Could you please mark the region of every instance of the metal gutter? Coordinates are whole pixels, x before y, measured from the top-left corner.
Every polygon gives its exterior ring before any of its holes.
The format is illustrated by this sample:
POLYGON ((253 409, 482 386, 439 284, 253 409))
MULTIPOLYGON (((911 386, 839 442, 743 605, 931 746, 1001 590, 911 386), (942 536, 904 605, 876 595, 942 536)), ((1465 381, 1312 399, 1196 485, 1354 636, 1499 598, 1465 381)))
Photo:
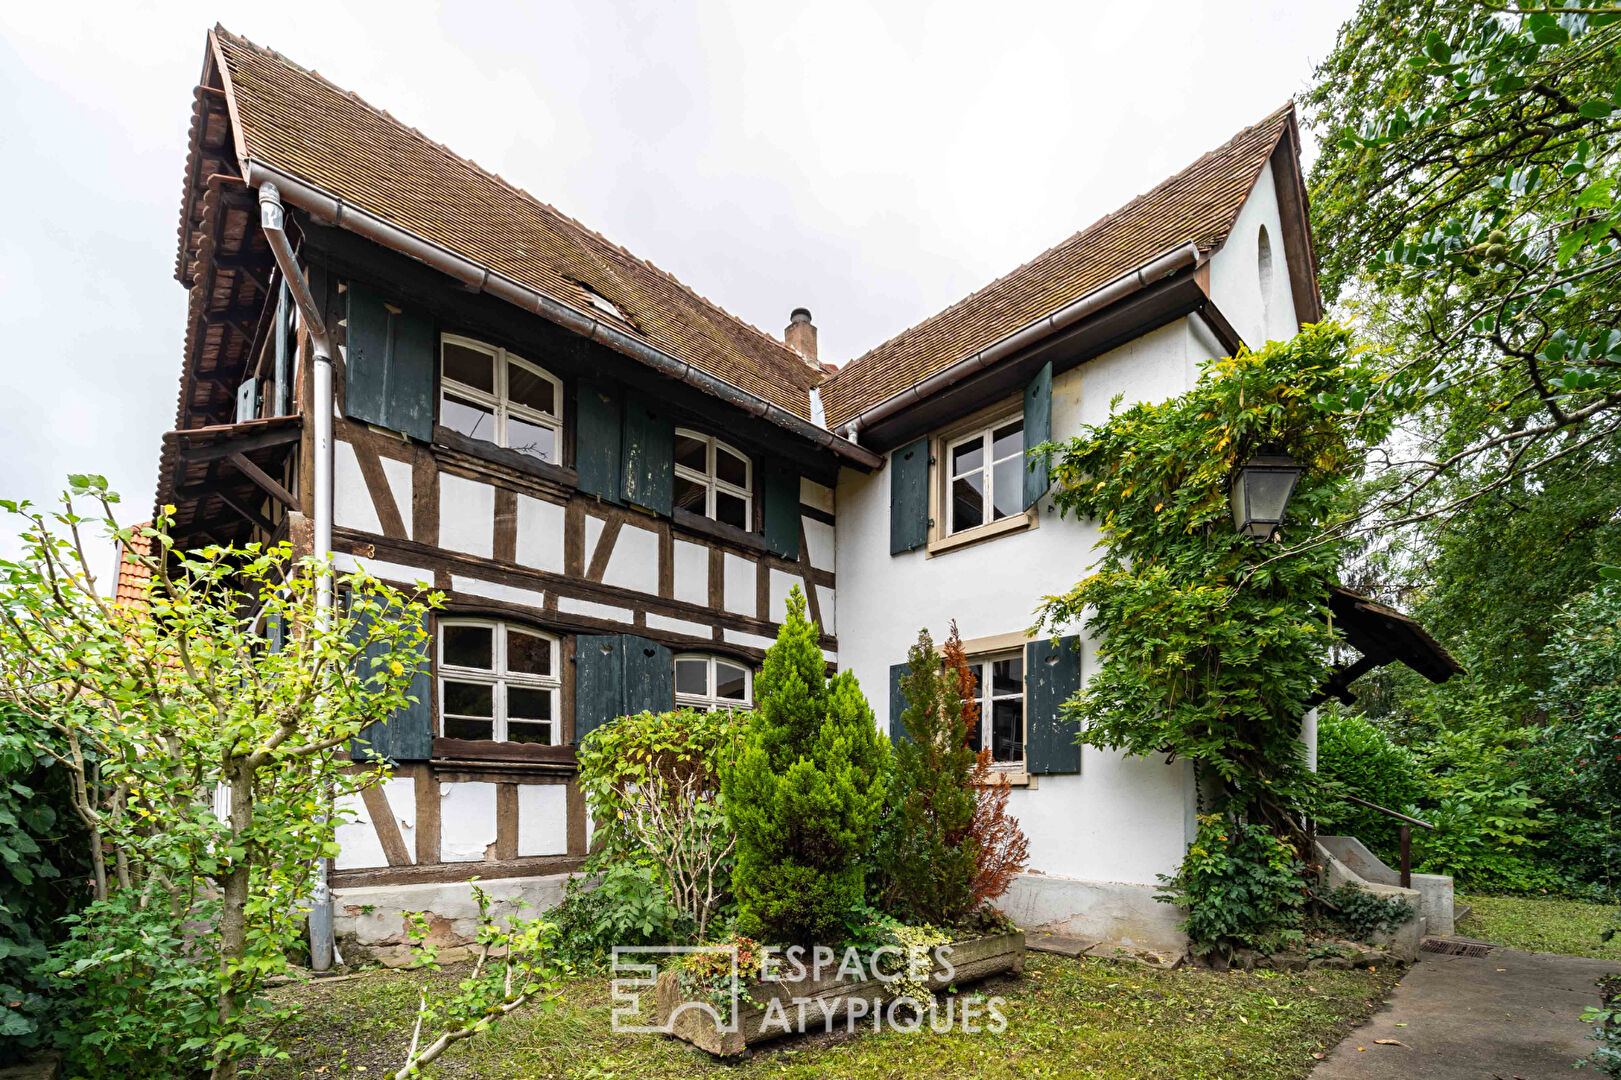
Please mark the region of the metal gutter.
POLYGON ((843 422, 836 430, 852 440, 863 429, 888 418, 908 406, 923 400, 976 372, 1174 273, 1197 265, 1200 258, 1198 246, 1190 242, 1148 261, 1136 269, 1097 288, 1053 312, 1034 321, 978 351, 918 381, 843 422))
POLYGON ((883 457, 803 418, 673 356, 628 333, 434 243, 261 162, 248 158, 243 161, 245 182, 251 187, 274 186, 288 202, 310 213, 316 220, 340 226, 390 249, 399 251, 459 280, 471 291, 489 293, 631 358, 825 448, 852 463, 868 469, 881 468, 883 457))
MULTIPOLYGON (((332 344, 318 306, 302 273, 285 232, 285 216, 277 186, 269 181, 259 185, 261 226, 312 343, 314 475, 313 544, 316 567, 316 621, 323 630, 330 626, 333 598, 331 557, 333 513, 333 421, 332 344)), ((329 880, 329 859, 318 858, 316 878, 312 891, 309 930, 312 969, 319 972, 331 969, 334 950, 332 901, 329 880)), ((277 395, 283 387, 278 379, 277 395)))

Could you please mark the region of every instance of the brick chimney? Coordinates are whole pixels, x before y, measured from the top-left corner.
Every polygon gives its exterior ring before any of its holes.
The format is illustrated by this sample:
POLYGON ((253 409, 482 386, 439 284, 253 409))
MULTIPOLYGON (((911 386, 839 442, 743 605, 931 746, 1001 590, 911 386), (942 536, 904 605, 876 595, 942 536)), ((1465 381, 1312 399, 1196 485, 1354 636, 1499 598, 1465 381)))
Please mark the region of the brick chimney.
POLYGON ((789 348, 814 365, 817 361, 817 329, 811 320, 811 314, 808 309, 802 307, 792 310, 790 321, 784 332, 784 340, 789 348))

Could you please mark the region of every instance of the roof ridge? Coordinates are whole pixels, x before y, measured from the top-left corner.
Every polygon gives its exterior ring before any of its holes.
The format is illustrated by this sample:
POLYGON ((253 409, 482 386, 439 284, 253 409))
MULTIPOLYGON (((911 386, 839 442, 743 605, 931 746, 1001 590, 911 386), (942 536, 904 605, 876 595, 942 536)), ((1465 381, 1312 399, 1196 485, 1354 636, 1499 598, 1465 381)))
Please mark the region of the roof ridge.
POLYGON ((1219 146, 1208 151, 1149 189, 1091 222, 965 296, 903 329, 844 364, 827 382, 832 384, 869 356, 900 340, 930 322, 962 307, 1014 276, 1111 221, 1124 215, 1133 208, 1164 191, 1185 178, 1199 166, 1227 150, 1246 137, 1293 111, 1295 103, 1291 100, 1259 121, 1240 130, 1219 146))
POLYGON ((699 293, 669 272, 624 248, 594 229, 497 173, 462 155, 351 91, 272 48, 260 45, 216 23, 215 31, 239 46, 266 55, 297 73, 316 80, 365 109, 381 117, 457 163, 487 177, 515 194, 657 275, 695 300, 724 316, 726 320, 762 339, 811 375, 818 374, 805 360, 780 340, 699 293))

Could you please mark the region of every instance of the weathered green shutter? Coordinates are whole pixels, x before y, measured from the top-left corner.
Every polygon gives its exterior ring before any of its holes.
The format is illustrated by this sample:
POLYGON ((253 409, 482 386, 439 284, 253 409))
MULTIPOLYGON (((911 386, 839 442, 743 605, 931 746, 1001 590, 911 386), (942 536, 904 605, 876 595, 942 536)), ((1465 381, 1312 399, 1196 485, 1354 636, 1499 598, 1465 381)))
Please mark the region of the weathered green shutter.
POLYGON ((674 707, 672 651, 658 643, 641 637, 625 635, 620 639, 623 650, 623 706, 625 715, 643 712, 666 712, 674 707))
POLYGON ((274 338, 274 407, 270 415, 280 416, 289 413, 291 399, 289 381, 292 366, 291 359, 292 324, 291 320, 293 304, 287 283, 284 279, 279 286, 274 338))
POLYGON ((891 555, 913 550, 927 543, 929 523, 928 509, 929 463, 929 441, 925 437, 892 452, 890 461, 891 483, 891 555))
MULTIPOLYGON (((380 757, 394 762, 426 760, 432 756, 432 681, 426 653, 427 641, 425 636, 423 646, 424 652, 406 693, 413 699, 387 719, 372 723, 351 740, 350 757, 357 761, 365 761, 380 757)), ((371 662, 389 652, 385 643, 369 643, 359 663, 358 677, 365 679, 375 674, 371 662)), ((358 619, 351 630, 352 640, 362 640, 367 632, 367 619, 358 619)), ((422 615, 424 632, 428 630, 427 615, 422 615)))
POLYGON ((404 433, 423 441, 431 441, 434 408, 435 336, 431 319, 416 313, 390 311, 381 298, 362 285, 351 284, 348 289, 345 358, 345 413, 352 418, 404 433))
MULTIPOLYGON (((1027 451, 1036 446, 1051 440, 1052 365, 1049 360, 1027 386, 1024 394, 1023 411, 1024 444, 1027 451)), ((1026 510, 1045 494, 1050 484, 1049 461, 1043 456, 1028 458, 1023 481, 1023 502, 1026 510)))
POLYGON ((908 704, 902 690, 901 682, 909 673, 909 664, 895 664, 889 668, 889 732, 892 743, 912 739, 901 718, 908 704))
POLYGON ((580 635, 576 637, 574 684, 575 715, 574 720, 575 744, 581 742, 595 728, 624 715, 623 682, 624 652, 619 635, 580 635))
POLYGON ((579 491, 617 502, 620 496, 621 424, 620 400, 616 390, 582 381, 578 384, 576 430, 576 464, 579 491))
POLYGON ((622 438, 623 497, 625 501, 662 515, 670 515, 673 496, 673 420, 667 412, 628 394, 625 399, 622 438))
POLYGON ((799 475, 785 462, 767 458, 762 464, 763 474, 763 537, 768 549, 785 558, 797 560, 799 556, 800 522, 799 517, 799 475))
POLYGON ((239 385, 236 396, 235 422, 239 423, 257 418, 257 409, 259 382, 258 378, 249 378, 239 385))
POLYGON ((1060 716, 1060 709, 1080 688, 1081 664, 1077 636, 1067 636, 1056 640, 1042 639, 1027 643, 1025 684, 1026 768, 1030 774, 1065 774, 1080 772, 1080 751, 1077 722, 1060 716))

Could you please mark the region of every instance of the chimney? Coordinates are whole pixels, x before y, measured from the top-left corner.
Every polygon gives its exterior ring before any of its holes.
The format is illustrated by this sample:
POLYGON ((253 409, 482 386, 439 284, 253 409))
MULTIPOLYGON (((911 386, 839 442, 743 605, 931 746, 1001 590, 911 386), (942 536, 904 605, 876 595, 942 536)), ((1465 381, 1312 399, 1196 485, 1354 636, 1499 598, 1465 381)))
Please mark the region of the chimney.
POLYGON ((789 324, 784 330, 784 340, 788 347, 813 365, 817 363, 817 329, 811 321, 811 314, 808 309, 801 307, 792 311, 789 324))

